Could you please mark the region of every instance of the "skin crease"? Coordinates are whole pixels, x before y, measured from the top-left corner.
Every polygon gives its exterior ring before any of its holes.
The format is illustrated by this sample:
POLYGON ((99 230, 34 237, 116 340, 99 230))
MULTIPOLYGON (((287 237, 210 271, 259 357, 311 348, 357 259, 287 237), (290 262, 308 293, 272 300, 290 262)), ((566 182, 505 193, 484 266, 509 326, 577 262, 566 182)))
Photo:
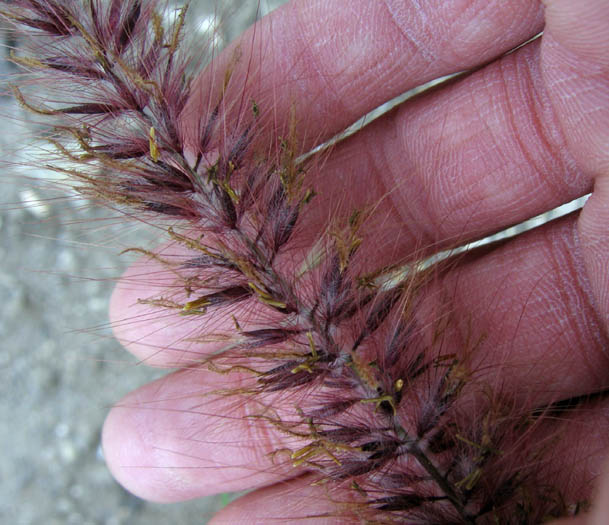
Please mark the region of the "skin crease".
MULTIPOLYGON (((462 263, 451 282, 444 283, 455 293, 456 331, 466 323, 465 312, 480 309, 477 321, 492 338, 494 352, 485 364, 502 363, 502 378, 511 388, 541 396, 560 390, 565 397, 591 393, 609 384, 609 263, 609 6, 605 0, 521 0, 510 2, 408 2, 399 0, 342 2, 294 1, 262 21, 243 37, 243 48, 252 49, 249 87, 260 106, 273 99, 275 127, 285 126, 278 115, 288 115, 296 99, 297 120, 308 145, 331 136, 380 103, 428 79, 486 63, 544 28, 544 38, 464 78, 408 103, 336 147, 325 163, 322 179, 316 180, 325 203, 344 195, 349 208, 387 195, 376 212, 385 219, 377 246, 389 247, 375 256, 388 258, 411 253, 421 244, 440 245, 485 235, 592 191, 582 212, 534 231, 462 263)), ((104 452, 111 471, 128 490, 154 501, 177 501, 229 490, 257 489, 223 509, 211 523, 267 523, 273 518, 324 512, 324 501, 298 472, 272 469, 266 454, 286 443, 273 429, 248 428, 242 419, 225 431, 220 414, 232 408, 215 399, 215 406, 192 405, 187 393, 236 381, 240 378, 180 370, 129 395, 111 411, 104 428, 104 452)), ((556 453, 557 463, 566 462, 571 475, 560 481, 574 498, 590 490, 590 480, 599 479, 595 506, 589 515, 559 523, 598 525, 609 522, 609 475, 600 476, 609 436, 609 402, 599 400, 577 415, 561 441, 565 454, 556 453)), ((111 312, 117 336, 130 351, 161 366, 176 364, 176 353, 162 350, 188 334, 188 326, 176 325, 171 334, 152 324, 155 313, 135 301, 153 294, 137 276, 163 273, 153 262, 139 262, 127 273, 112 297, 111 312), (149 315, 150 323, 120 322, 141 315, 149 315)), ((195 112, 207 102, 202 94, 194 96, 188 111, 195 112)), ((217 62, 216 72, 232 57, 230 48, 217 62)), ((314 229, 322 216, 309 218, 314 229)), ((235 78, 246 74, 236 66, 235 78)))

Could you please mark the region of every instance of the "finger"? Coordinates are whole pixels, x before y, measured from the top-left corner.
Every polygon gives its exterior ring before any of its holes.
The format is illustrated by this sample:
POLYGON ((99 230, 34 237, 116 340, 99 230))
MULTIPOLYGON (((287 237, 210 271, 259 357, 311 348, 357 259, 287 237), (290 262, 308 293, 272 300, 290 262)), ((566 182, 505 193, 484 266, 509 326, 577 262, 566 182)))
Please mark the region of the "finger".
POLYGON ((158 260, 145 255, 131 264, 116 284, 110 301, 109 316, 114 335, 120 343, 143 362, 151 366, 163 366, 172 367, 187 366, 202 358, 196 350, 197 345, 187 340, 200 336, 200 320, 195 317, 181 316, 172 309, 163 309, 145 302, 169 296, 179 302, 178 294, 184 295, 183 281, 169 265, 179 266, 179 262, 196 256, 174 246, 158 249, 158 260))
POLYGON ((111 325, 115 336, 121 344, 142 362, 150 366, 169 368, 187 367, 199 363, 213 353, 221 350, 232 342, 231 336, 237 333, 238 329, 256 330, 274 324, 284 316, 263 306, 246 292, 239 289, 224 301, 210 306, 201 311, 185 309, 183 305, 200 297, 226 289, 235 289, 231 277, 225 275, 226 282, 215 272, 213 281, 207 282, 206 268, 200 269, 190 262, 200 257, 200 252, 194 252, 176 244, 167 244, 134 262, 119 279, 111 297, 109 313, 111 325))
POLYGON ((303 402, 302 395, 294 393, 278 402, 277 395, 231 396, 222 393, 229 389, 251 386, 251 377, 241 373, 220 374, 198 368, 176 372, 147 385, 128 395, 110 411, 103 428, 103 444, 104 456, 113 475, 129 491, 145 499, 161 502, 179 501, 222 492, 238 491, 275 483, 303 472, 293 467, 288 454, 273 453, 286 447, 299 448, 298 439, 278 430, 266 420, 277 415, 288 420, 295 417, 292 407, 303 402))
POLYGON ((523 405, 536 406, 605 389, 609 386, 609 338, 604 318, 594 299, 583 260, 582 245, 577 233, 576 216, 570 215, 497 246, 484 249, 466 256, 429 290, 424 300, 426 306, 419 312, 422 319, 441 319, 449 316, 444 336, 446 348, 455 348, 470 366, 478 380, 516 397, 523 405))
POLYGON ((257 490, 237 499, 215 515, 208 525, 242 524, 247 525, 265 525, 271 523, 301 523, 319 525, 330 525, 337 524, 339 518, 341 524, 347 525, 360 522, 343 517, 338 518, 335 516, 338 504, 346 505, 354 496, 347 491, 332 494, 318 486, 311 486, 313 478, 305 476, 257 490))
POLYGON ((437 77, 479 65, 505 52, 534 35, 542 26, 542 10, 537 0, 519 0, 511 2, 470 0, 460 3, 436 1, 419 4, 393 0, 383 2, 351 1, 347 9, 341 0, 323 1, 298 0, 290 3, 261 20, 218 58, 202 77, 184 114, 192 147, 197 150, 204 127, 198 130, 198 116, 214 108, 220 91, 241 111, 254 100, 279 135, 285 127, 295 106, 299 137, 307 148, 332 136, 377 106, 415 86, 437 77), (232 73, 227 92, 222 85, 227 67, 232 73))
MULTIPOLYGON (((207 355, 222 348, 227 342, 223 334, 235 332, 233 317, 236 307, 230 307, 225 311, 216 309, 213 315, 184 315, 180 308, 160 307, 158 301, 184 304, 193 298, 187 296, 184 272, 175 270, 182 264, 198 255, 176 246, 166 247, 158 249, 156 259, 145 256, 133 263, 120 278, 112 294, 109 313, 113 332, 118 341, 142 362, 148 365, 168 368, 189 366, 199 362, 207 355)), ((250 300, 236 302, 240 307, 238 316, 245 322, 252 309, 250 300)), ((201 296, 206 292, 199 289, 201 296)))
POLYGON ((575 4, 562 0, 546 0, 547 36, 544 40, 543 55, 543 75, 553 92, 552 103, 556 112, 560 116, 567 143, 584 171, 595 180, 594 193, 585 206, 579 224, 579 231, 584 249, 584 262, 589 274, 596 301, 605 319, 609 319, 609 266, 606 261, 609 250, 609 157, 609 40, 609 8, 603 0, 586 0, 575 4))
POLYGON ((604 0, 585 0, 575 3, 564 0, 545 0, 547 23, 543 43, 543 75, 552 93, 552 103, 559 118, 568 143, 578 161, 585 170, 594 175, 606 174, 609 169, 609 153, 607 149, 609 137, 609 7, 604 0))
MULTIPOLYGON (((188 366, 197 363, 204 357, 200 350, 203 324, 200 316, 181 315, 180 311, 174 308, 160 308, 155 301, 171 301, 177 304, 184 304, 189 300, 185 290, 185 276, 179 270, 181 265, 187 261, 195 258, 197 254, 175 245, 167 245, 155 251, 155 258, 144 256, 133 263, 120 278, 111 297, 109 314, 113 332, 118 341, 143 362, 151 366, 168 367, 188 366)), ((225 316, 215 316, 204 326, 210 341, 211 351, 221 347, 223 342, 213 342, 213 333, 226 331, 229 324, 225 316)))
MULTIPOLYGON (((581 170, 570 152, 541 75, 539 42, 534 42, 458 82, 408 102, 335 147, 316 179, 316 209, 334 207, 339 200, 345 209, 358 209, 371 202, 382 202, 374 212, 387 217, 373 233, 376 254, 386 246, 390 255, 412 253, 422 247, 435 250, 493 233, 577 198, 591 190, 593 177, 581 170)), ((321 213, 309 220, 318 224, 326 219, 321 213)))

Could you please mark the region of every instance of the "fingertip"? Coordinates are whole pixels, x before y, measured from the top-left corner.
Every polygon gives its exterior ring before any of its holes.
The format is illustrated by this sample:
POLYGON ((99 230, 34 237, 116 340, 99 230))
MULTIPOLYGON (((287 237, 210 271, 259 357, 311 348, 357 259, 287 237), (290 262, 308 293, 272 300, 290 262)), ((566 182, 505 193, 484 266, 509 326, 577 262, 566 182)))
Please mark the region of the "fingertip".
POLYGON ((161 468, 159 455, 154 452, 160 449, 154 446, 158 437, 149 424, 143 407, 138 406, 137 393, 132 393, 125 398, 109 412, 102 429, 102 447, 105 461, 115 480, 126 490, 139 498, 158 503, 165 503, 183 500, 183 491, 187 488, 174 469, 161 468))
POLYGON ((111 296, 109 311, 110 322, 115 337, 127 350, 149 366, 171 367, 192 363, 194 356, 188 356, 182 343, 184 338, 195 326, 192 319, 181 318, 172 310, 163 308, 147 302, 163 297, 163 293, 169 291, 176 286, 176 276, 148 257, 143 257, 131 264, 118 281, 111 296))
MULTIPOLYGON (((131 393, 112 408, 104 424, 102 435, 102 448, 110 471, 125 489, 143 499, 164 503, 188 500, 225 492, 234 492, 268 485, 292 475, 298 475, 291 464, 274 455, 274 451, 299 446, 293 439, 273 430, 265 421, 247 417, 261 401, 244 398, 228 399, 221 393, 227 389, 245 388, 252 378, 247 374, 236 372, 225 375, 195 367, 170 374, 131 393)), ((279 400, 269 400, 279 410, 279 400)))
MULTIPOLYGON (((198 364, 207 355, 227 344, 220 334, 230 333, 233 328, 232 318, 223 314, 221 308, 204 315, 182 315, 180 305, 189 300, 187 289, 189 276, 180 265, 196 255, 178 246, 167 245, 136 260, 119 279, 111 296, 109 311, 110 322, 115 338, 145 365, 166 368, 180 368, 198 364)), ((197 294, 206 294, 206 289, 199 288, 197 294)), ((205 279, 197 274, 200 281, 205 279)))
MULTIPOLYGON (((206 399, 206 391, 221 386, 222 378, 195 369, 171 374, 137 389, 126 396, 110 410, 102 428, 102 448, 108 468, 117 481, 129 492, 145 500, 160 503, 169 503, 189 500, 215 494, 222 491, 222 482, 231 477, 231 468, 222 468, 228 446, 220 446, 223 439, 229 442, 234 437, 225 427, 223 418, 212 416, 228 411, 210 400, 204 405, 202 400, 206 399), (220 435, 217 447, 212 443, 216 435, 220 435)), ((235 457, 234 462, 243 461, 241 457, 235 457)), ((234 490, 243 490, 243 486, 237 486, 234 490)), ((226 490, 233 490, 230 484, 226 490)))

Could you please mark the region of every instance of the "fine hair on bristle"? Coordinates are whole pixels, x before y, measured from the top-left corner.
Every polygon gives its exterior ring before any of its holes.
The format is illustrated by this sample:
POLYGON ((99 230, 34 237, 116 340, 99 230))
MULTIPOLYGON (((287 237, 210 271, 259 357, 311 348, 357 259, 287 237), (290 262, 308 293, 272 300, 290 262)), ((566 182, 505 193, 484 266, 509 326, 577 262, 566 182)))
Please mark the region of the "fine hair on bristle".
MULTIPOLYGON (((154 227, 163 234, 163 246, 156 251, 136 246, 127 250, 158 266, 159 275, 150 275, 150 292, 138 302, 179 323, 187 319, 189 354, 176 349, 174 366, 184 370, 192 384, 216 373, 227 386, 190 391, 193 398, 210 404, 201 414, 214 413, 214 405, 233 408, 222 420, 224 425, 248 424, 253 435, 271 432, 281 436, 282 446, 266 452, 266 469, 290 476, 308 474, 307 489, 328 500, 327 511, 319 516, 300 506, 301 518, 335 519, 335 523, 491 524, 534 523, 575 514, 582 488, 565 492, 566 473, 579 459, 576 453, 558 469, 553 460, 561 452, 560 434, 589 398, 565 399, 562 392, 537 394, 515 391, 503 373, 515 364, 490 359, 488 335, 479 329, 475 311, 457 316, 454 296, 464 268, 472 268, 481 255, 503 248, 500 243, 467 251, 456 250, 463 239, 420 241, 405 254, 396 241, 381 233, 387 220, 378 202, 329 202, 324 195, 324 167, 333 145, 313 150, 317 138, 300 131, 298 100, 292 101, 286 115, 277 115, 272 93, 254 89, 264 83, 251 56, 265 54, 257 35, 219 55, 213 44, 192 43, 185 32, 188 5, 166 14, 166 3, 155 0, 16 0, 0 2, 0 14, 26 43, 11 59, 24 72, 11 87, 16 100, 46 126, 43 138, 52 150, 45 165, 70 180, 77 192, 154 227)), ((500 296, 483 306, 500 312, 500 296)))

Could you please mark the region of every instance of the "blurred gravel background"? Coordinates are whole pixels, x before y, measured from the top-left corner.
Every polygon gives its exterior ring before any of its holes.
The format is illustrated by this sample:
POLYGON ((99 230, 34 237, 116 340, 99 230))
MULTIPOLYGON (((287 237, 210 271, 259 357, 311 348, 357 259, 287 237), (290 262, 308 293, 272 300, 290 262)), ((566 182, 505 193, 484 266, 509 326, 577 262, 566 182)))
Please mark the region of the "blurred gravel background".
MULTIPOLYGON (((114 481, 107 470, 100 450, 100 431, 107 409, 129 391, 161 374, 139 365, 112 339, 107 323, 107 308, 113 279, 121 274, 129 257, 118 258, 118 252, 129 246, 145 246, 152 233, 107 219, 111 213, 75 197, 64 199, 61 192, 38 188, 36 182, 47 177, 46 173, 14 166, 35 152, 23 122, 29 118, 9 97, 1 96, 0 107, 0 449, 4 451, 0 457, 0 524, 97 525, 184 524, 205 523, 226 498, 218 498, 171 505, 149 504, 129 494, 114 481), (43 205, 33 206, 30 201, 40 198, 47 199, 43 205)), ((262 15, 286 0, 235 0, 219 2, 219 10, 232 13, 221 27, 220 40, 227 42, 262 15)), ((193 0, 189 16, 196 27, 213 26, 215 1, 193 0)), ((0 92, 6 92, 7 76, 16 72, 4 59, 0 64, 0 92)), ((13 44, 2 30, 4 44, 13 44)))

